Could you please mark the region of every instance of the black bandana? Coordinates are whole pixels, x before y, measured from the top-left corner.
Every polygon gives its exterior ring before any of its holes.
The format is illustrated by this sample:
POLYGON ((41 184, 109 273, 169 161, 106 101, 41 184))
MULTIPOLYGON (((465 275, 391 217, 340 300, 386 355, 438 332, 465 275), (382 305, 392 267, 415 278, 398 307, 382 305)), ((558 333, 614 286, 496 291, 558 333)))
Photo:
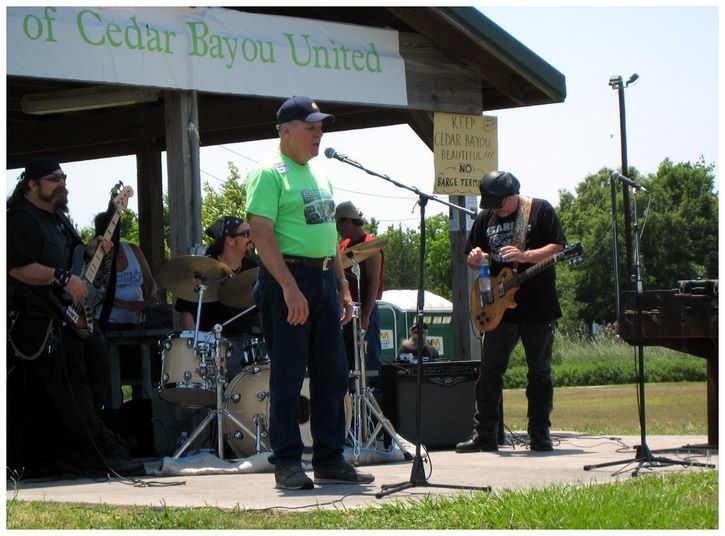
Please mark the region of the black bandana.
POLYGON ((205 231, 207 235, 215 240, 218 240, 226 236, 232 235, 238 226, 244 223, 244 219, 232 216, 225 216, 220 218, 213 224, 208 227, 205 231))
POLYGON ((21 176, 21 180, 32 179, 40 179, 40 178, 51 174, 62 167, 55 158, 48 156, 39 156, 33 158, 27 165, 24 172, 21 176))

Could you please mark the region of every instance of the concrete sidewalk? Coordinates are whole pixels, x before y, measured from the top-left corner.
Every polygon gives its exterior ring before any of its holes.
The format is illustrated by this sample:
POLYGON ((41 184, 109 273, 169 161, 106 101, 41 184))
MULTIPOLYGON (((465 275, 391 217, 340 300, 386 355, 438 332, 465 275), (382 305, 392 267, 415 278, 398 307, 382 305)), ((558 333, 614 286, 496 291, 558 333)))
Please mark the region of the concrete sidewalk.
MULTIPOLYGON (((273 473, 269 473, 168 477, 140 476, 135 486, 133 481, 80 479, 68 480, 7 482, 7 500, 37 501, 178 507, 207 507, 253 509, 349 508, 380 505, 389 502, 414 500, 427 496, 442 496, 471 491, 438 486, 491 486, 493 493, 505 489, 521 489, 546 486, 553 483, 570 484, 601 483, 629 478, 638 464, 628 463, 585 471, 583 466, 611 462, 634 460, 641 436, 589 436, 572 432, 552 432, 556 450, 548 453, 530 452, 524 444, 503 447, 496 453, 458 454, 452 451, 423 452, 425 480, 412 477, 413 461, 364 466, 361 470, 375 474, 376 481, 369 485, 325 485, 306 491, 275 490, 273 473), (419 484, 380 498, 375 497, 383 485, 411 482, 416 479, 419 484)), ((649 436, 646 441, 654 456, 687 462, 711 463, 718 467, 718 449, 691 448, 660 453, 660 449, 679 449, 685 446, 705 445, 706 436, 649 436)), ((650 471, 648 463, 642 470, 642 474, 672 471, 700 471, 709 469, 683 465, 659 466, 650 471)), ((147 470, 159 467, 159 460, 147 462, 147 470)), ((525 439, 526 433, 516 433, 513 437, 525 439)))

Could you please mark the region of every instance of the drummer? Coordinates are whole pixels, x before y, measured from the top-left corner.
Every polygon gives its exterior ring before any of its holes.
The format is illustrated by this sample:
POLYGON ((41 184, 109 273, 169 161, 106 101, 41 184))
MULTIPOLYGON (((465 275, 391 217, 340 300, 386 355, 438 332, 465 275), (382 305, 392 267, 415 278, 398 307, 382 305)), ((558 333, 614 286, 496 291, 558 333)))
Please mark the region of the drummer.
MULTIPOLYGON (((376 371, 379 375, 371 377, 368 383, 370 387, 381 388, 380 368, 381 369, 380 319, 377 302, 382 296, 384 285, 384 256, 382 248, 360 263, 360 295, 359 297, 357 281, 350 268, 345 270, 353 302, 360 302, 360 328, 365 330, 366 352, 365 367, 368 372, 376 371)), ((339 250, 343 252, 347 249, 362 243, 371 241, 375 238, 363 228, 364 221, 362 212, 349 200, 336 205, 335 216, 337 230, 343 240, 339 245, 339 250)), ((352 322, 342 327, 350 370, 355 370, 355 356, 353 326, 352 322)))
MULTIPOLYGON (((206 255, 223 263, 235 274, 259 266, 253 255, 254 247, 249 224, 242 218, 234 216, 222 216, 204 231, 213 241, 206 251, 206 255)), ((258 329, 259 323, 256 311, 251 311, 223 327, 222 336, 232 344, 232 354, 226 365, 228 379, 232 379, 244 365, 243 349, 247 342, 253 338, 258 329)), ((223 324, 244 310, 225 305, 220 301, 202 303, 199 329, 203 332, 212 332, 214 324, 223 324)), ((173 308, 180 312, 180 322, 183 330, 192 331, 196 329, 197 303, 177 298, 173 308)))

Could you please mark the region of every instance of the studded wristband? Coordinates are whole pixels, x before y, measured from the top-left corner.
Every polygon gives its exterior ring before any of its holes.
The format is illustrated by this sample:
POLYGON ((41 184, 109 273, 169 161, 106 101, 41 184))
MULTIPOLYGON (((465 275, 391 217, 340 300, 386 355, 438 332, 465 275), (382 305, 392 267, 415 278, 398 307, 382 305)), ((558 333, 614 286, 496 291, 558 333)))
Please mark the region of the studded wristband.
POLYGON ((63 288, 68 284, 71 278, 71 274, 69 270, 61 268, 56 268, 53 275, 52 284, 57 286, 63 288))

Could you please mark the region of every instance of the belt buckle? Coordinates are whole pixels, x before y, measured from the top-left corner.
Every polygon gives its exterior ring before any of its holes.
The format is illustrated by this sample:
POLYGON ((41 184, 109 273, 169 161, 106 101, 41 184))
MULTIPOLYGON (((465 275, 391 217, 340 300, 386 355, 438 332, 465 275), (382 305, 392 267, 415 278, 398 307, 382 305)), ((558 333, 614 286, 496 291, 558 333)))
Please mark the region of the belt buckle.
POLYGON ((322 271, 327 271, 328 269, 328 265, 332 259, 332 257, 325 257, 322 263, 322 268, 321 266, 322 271))

